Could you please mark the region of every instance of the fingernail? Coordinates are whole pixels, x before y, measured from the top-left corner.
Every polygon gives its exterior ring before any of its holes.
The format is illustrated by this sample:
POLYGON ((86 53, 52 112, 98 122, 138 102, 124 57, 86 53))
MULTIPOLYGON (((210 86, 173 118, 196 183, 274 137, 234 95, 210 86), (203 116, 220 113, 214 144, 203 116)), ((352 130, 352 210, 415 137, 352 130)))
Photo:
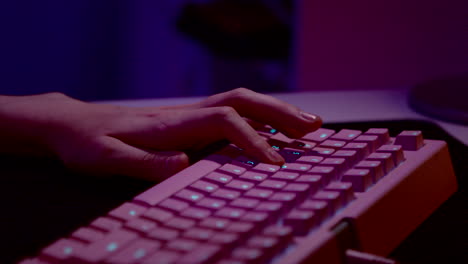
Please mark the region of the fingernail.
POLYGON ((276 152, 273 148, 269 148, 267 152, 268 157, 270 160, 271 161, 275 163, 282 164, 285 162, 282 156, 276 152))
POLYGON ((303 119, 305 119, 305 120, 310 122, 311 121, 315 122, 318 118, 317 116, 309 113, 305 112, 302 111, 300 114, 303 119))

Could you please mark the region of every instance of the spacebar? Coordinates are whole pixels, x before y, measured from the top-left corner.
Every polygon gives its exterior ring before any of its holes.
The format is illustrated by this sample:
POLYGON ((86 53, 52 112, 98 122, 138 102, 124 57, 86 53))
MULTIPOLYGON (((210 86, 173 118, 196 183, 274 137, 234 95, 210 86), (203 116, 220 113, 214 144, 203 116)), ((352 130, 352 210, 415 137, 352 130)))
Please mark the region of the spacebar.
POLYGON ((190 184, 201 177, 218 168, 222 165, 221 159, 218 159, 214 154, 207 159, 201 160, 187 168, 172 176, 160 183, 151 188, 136 196, 133 200, 137 202, 141 202, 150 206, 154 206, 164 199, 168 197, 179 190, 190 184))

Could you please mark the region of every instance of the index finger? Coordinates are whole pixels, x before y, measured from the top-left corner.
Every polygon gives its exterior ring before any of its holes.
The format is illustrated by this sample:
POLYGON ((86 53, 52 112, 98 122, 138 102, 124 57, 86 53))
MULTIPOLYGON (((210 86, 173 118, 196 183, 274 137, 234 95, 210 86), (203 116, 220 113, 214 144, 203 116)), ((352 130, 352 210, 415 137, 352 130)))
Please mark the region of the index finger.
POLYGON ((235 109, 240 115, 261 123, 270 125, 279 130, 288 136, 295 138, 301 137, 310 132, 317 130, 322 125, 322 121, 320 117, 303 111, 297 107, 268 95, 262 94, 243 88, 239 88, 227 92, 218 94, 211 96, 199 103, 199 107, 229 106, 235 109))

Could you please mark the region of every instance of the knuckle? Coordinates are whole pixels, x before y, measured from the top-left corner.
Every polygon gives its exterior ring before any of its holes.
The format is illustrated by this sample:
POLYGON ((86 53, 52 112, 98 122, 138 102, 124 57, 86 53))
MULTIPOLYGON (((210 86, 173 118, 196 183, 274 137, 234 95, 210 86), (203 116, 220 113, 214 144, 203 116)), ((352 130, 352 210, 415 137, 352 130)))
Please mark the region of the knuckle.
POLYGON ((238 88, 231 90, 228 94, 228 100, 235 104, 243 101, 247 100, 252 97, 254 93, 253 91, 246 88, 238 88))
POLYGON ((219 106, 221 107, 216 107, 216 109, 214 113, 215 117, 223 121, 227 121, 237 114, 236 110, 232 107, 228 106, 219 106))

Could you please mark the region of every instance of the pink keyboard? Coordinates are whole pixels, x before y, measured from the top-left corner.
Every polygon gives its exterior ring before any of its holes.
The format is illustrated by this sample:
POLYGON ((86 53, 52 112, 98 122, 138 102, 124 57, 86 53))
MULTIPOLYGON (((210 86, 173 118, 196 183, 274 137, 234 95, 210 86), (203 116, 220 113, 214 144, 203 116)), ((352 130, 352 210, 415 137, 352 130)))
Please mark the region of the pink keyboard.
MULTIPOLYGON (((392 139, 385 128, 372 128, 365 132, 346 129, 337 132, 322 128, 299 139, 291 139, 271 128, 265 127, 258 131, 288 162, 282 166, 260 163, 243 155, 242 149, 230 145, 149 189, 97 219, 41 250, 37 257, 24 260, 20 263, 150 263, 217 263, 222 264, 249 263, 370 263, 372 254, 386 256, 456 190, 457 186, 446 143, 442 141, 424 139, 420 131, 404 131, 392 139)), ((376 256, 372 263, 392 263, 376 256)))

